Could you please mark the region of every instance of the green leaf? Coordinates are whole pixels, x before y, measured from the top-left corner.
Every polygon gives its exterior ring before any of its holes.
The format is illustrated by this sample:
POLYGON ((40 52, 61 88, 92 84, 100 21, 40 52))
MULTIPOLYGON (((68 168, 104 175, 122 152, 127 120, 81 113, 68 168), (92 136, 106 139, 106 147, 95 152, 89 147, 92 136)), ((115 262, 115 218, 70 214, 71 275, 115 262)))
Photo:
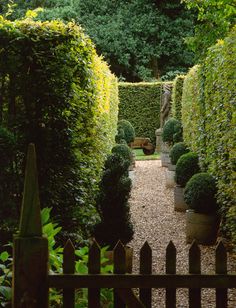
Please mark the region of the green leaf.
POLYGON ((8 260, 9 256, 8 252, 6 251, 5 251, 1 253, 0 256, 0 260, 2 260, 4 262, 8 260))
POLYGON ((0 294, 2 294, 7 301, 11 300, 12 296, 12 289, 9 287, 4 286, 0 286, 0 294))

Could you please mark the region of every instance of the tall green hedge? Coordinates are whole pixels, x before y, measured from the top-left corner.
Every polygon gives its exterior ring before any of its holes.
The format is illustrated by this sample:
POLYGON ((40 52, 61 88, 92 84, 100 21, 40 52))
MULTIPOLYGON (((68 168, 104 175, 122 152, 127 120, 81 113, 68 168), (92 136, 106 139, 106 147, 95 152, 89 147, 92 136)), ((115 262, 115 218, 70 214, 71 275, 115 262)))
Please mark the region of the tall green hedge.
POLYGON ((172 114, 173 117, 180 121, 182 120, 182 111, 181 113, 182 107, 182 99, 183 85, 185 76, 183 75, 179 75, 174 79, 173 84, 172 94, 171 98, 172 104, 171 108, 172 114))
POLYGON ((119 98, 120 102, 119 109, 119 119, 124 119, 130 121, 135 129, 135 133, 137 137, 149 137, 154 144, 155 142, 155 131, 160 125, 160 102, 161 98, 162 82, 148 83, 142 82, 140 83, 119 83, 119 98))
POLYGON ((202 159, 202 166, 212 174, 216 178, 218 187, 218 194, 217 198, 221 209, 222 217, 222 223, 221 228, 224 233, 229 236, 236 247, 236 196, 235 192, 236 182, 236 107, 235 99, 236 95, 236 60, 235 56, 236 52, 236 26, 224 41, 219 41, 216 45, 209 49, 207 57, 201 67, 199 66, 192 68, 184 81, 182 118, 183 124, 185 141, 191 148, 199 153, 202 159))
POLYGON ((216 176, 218 180, 218 200, 221 205, 221 209, 225 220, 222 226, 229 234, 233 240, 236 248, 236 158, 236 55, 236 25, 229 36, 223 41, 219 41, 217 45, 213 46, 209 51, 206 59, 204 68, 205 82, 205 86, 206 126, 207 145, 206 152, 206 158, 209 165, 210 172, 216 176))
POLYGON ((204 168, 205 160, 206 145, 205 136, 205 107, 203 90, 203 81, 201 67, 200 65, 197 65, 191 68, 186 76, 183 84, 182 105, 182 118, 183 134, 183 138, 186 144, 191 148, 193 152, 198 152, 201 166, 204 168))
POLYGON ((46 22, 34 22, 29 19, 13 22, 7 21, 1 18, 0 23, 0 115, 1 125, 7 127, 14 135, 16 140, 15 171, 18 176, 18 190, 13 194, 16 196, 15 205, 19 210, 21 198, 25 153, 29 142, 35 142, 38 160, 41 205, 53 208, 54 215, 63 227, 65 232, 74 232, 80 229, 82 233, 87 231, 90 225, 93 225, 96 215, 94 200, 104 160, 114 143, 118 113, 118 86, 116 78, 111 74, 107 65, 97 56, 93 45, 88 37, 84 35, 80 27, 72 23, 64 24, 58 21, 46 22))

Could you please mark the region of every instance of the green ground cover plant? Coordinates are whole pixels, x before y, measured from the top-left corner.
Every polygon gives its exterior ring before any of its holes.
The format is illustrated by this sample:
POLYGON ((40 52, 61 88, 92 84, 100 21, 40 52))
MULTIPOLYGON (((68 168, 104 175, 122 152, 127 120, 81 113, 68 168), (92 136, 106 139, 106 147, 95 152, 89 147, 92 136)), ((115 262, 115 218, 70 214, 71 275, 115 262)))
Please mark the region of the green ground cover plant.
MULTIPOLYGON (((63 249, 56 241, 56 237, 61 232, 61 228, 58 223, 53 222, 51 218, 51 213, 52 209, 48 208, 41 209, 41 215, 43 230, 43 234, 48 238, 49 254, 49 271, 60 274, 62 273, 63 263, 63 249)), ((5 307, 10 304, 12 297, 12 288, 11 284, 12 278, 12 255, 7 251, 3 251, 0 255, 0 307, 5 307)), ((76 260, 75 265, 75 270, 77 273, 84 274, 88 273, 88 260, 89 246, 83 246, 75 249, 76 260)), ((62 307, 62 296, 61 291, 51 289, 49 295, 50 307, 62 307)), ((76 307, 81 308, 86 308, 88 303, 87 298, 87 289, 81 289, 76 291, 76 307)), ((113 265, 107 263, 108 259, 105 257, 105 253, 108 247, 103 247, 101 250, 101 273, 111 273, 113 270, 113 265)), ((113 294, 112 289, 101 289, 101 301, 102 305, 108 305, 112 302, 113 294)), ((12 247, 12 244, 7 245, 12 247)))

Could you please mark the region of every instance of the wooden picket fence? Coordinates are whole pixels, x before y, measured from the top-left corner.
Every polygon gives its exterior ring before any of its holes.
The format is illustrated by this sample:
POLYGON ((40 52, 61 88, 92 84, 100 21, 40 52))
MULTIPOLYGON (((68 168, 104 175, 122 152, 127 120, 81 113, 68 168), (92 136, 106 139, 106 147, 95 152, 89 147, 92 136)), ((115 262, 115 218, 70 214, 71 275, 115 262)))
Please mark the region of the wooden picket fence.
POLYGON ((126 274, 126 256, 125 249, 121 242, 118 242, 114 250, 114 271, 110 274, 100 274, 100 249, 95 240, 89 249, 88 268, 88 274, 75 274, 75 253, 73 245, 69 239, 64 249, 63 268, 63 274, 53 274, 48 271, 48 241, 42 234, 42 229, 40 217, 40 207, 38 189, 36 161, 34 145, 30 144, 28 151, 25 182, 19 234, 14 238, 13 251, 13 299, 12 303, 14 308, 37 308, 49 308, 49 288, 63 289, 63 307, 68 308, 75 307, 75 293, 77 289, 88 288, 88 308, 94 308, 101 307, 100 300, 100 288, 112 288, 114 292, 114 308, 132 307, 136 308, 143 307, 152 307, 152 288, 166 288, 166 307, 171 308, 176 307, 176 288, 189 288, 189 308, 201 308, 201 288, 214 288, 216 292, 216 308, 227 308, 227 293, 229 288, 236 288, 236 274, 227 274, 227 254, 225 248, 221 241, 217 246, 215 263, 216 267, 215 274, 201 274, 201 265, 200 250, 195 241, 191 246, 189 252, 189 274, 176 274, 176 248, 171 241, 167 247, 166 252, 166 274, 152 274, 152 250, 147 242, 143 246, 140 251, 140 274, 126 274), (133 292, 132 288, 139 289, 139 296, 133 292))
POLYGON ((100 307, 100 288, 114 288, 114 307, 118 308, 129 307, 152 307, 152 288, 166 288, 166 307, 176 307, 176 288, 189 288, 189 307, 193 307, 197 308, 201 307, 201 288, 216 288, 216 307, 227 308, 227 289, 236 287, 236 275, 231 275, 227 274, 227 254, 224 245, 220 241, 216 248, 216 269, 215 274, 201 274, 201 269, 200 250, 195 241, 191 246, 189 252, 189 274, 185 275, 176 274, 176 248, 171 241, 166 250, 166 274, 152 274, 152 250, 147 242, 143 246, 140 251, 140 274, 126 274, 126 264, 125 249, 121 242, 118 242, 114 250, 114 274, 100 274, 100 249, 96 242, 93 243, 89 251, 88 274, 83 275, 74 273, 75 265, 75 257, 73 244, 69 240, 64 248, 63 275, 49 275, 49 287, 63 289, 63 307, 70 308, 75 307, 75 289, 88 288, 88 307, 95 308, 100 307), (135 295, 131 288, 139 288, 139 296, 135 295))

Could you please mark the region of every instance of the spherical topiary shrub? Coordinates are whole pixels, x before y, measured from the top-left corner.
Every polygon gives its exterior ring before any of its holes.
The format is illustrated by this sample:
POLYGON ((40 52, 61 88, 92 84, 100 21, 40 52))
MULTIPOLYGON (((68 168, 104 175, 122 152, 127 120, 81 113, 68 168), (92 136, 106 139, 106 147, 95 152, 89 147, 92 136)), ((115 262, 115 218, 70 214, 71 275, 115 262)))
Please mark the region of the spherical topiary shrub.
POLYGON ((93 234, 100 245, 108 245, 112 250, 119 239, 123 244, 127 244, 132 239, 134 231, 133 230, 133 226, 130 219, 130 212, 128 200, 130 195, 131 187, 131 181, 128 175, 129 162, 121 157, 118 153, 109 154, 105 164, 105 168, 100 185, 99 196, 97 202, 97 207, 102 221, 96 225, 94 229, 94 234, 93 234))
POLYGON ((176 183, 182 187, 185 187, 186 184, 191 177, 196 173, 200 172, 199 161, 198 156, 196 153, 190 152, 189 153, 183 154, 178 160, 176 166, 176 172, 175 177, 176 183))
POLYGON ((198 173, 192 176, 190 180, 187 183, 184 192, 184 199, 189 208, 194 210, 196 213, 200 213, 209 214, 216 213, 218 208, 216 198, 217 189, 215 180, 210 174, 201 172, 203 173, 198 173))
POLYGON ((163 141, 169 143, 167 144, 171 145, 174 143, 182 141, 182 127, 181 122, 176 119, 172 118, 171 118, 167 120, 163 127, 162 138, 163 141))
POLYGON ((119 120, 118 123, 118 134, 116 138, 116 140, 123 139, 125 139, 128 144, 134 141, 135 136, 135 132, 134 128, 130 122, 126 120, 119 120), (123 129, 123 133, 122 132, 123 129), (122 134, 124 133, 124 135, 122 134))
POLYGON ((172 148, 171 149, 169 156, 170 156, 171 163, 174 165, 176 165, 177 162, 180 157, 184 154, 189 152, 189 150, 185 144, 184 142, 179 142, 175 144, 174 144, 172 148))
POLYGON ((116 153, 122 156, 124 158, 122 159, 128 160, 131 165, 132 159, 132 154, 131 150, 128 146, 127 144, 119 144, 115 145, 112 149, 112 153, 116 153))

